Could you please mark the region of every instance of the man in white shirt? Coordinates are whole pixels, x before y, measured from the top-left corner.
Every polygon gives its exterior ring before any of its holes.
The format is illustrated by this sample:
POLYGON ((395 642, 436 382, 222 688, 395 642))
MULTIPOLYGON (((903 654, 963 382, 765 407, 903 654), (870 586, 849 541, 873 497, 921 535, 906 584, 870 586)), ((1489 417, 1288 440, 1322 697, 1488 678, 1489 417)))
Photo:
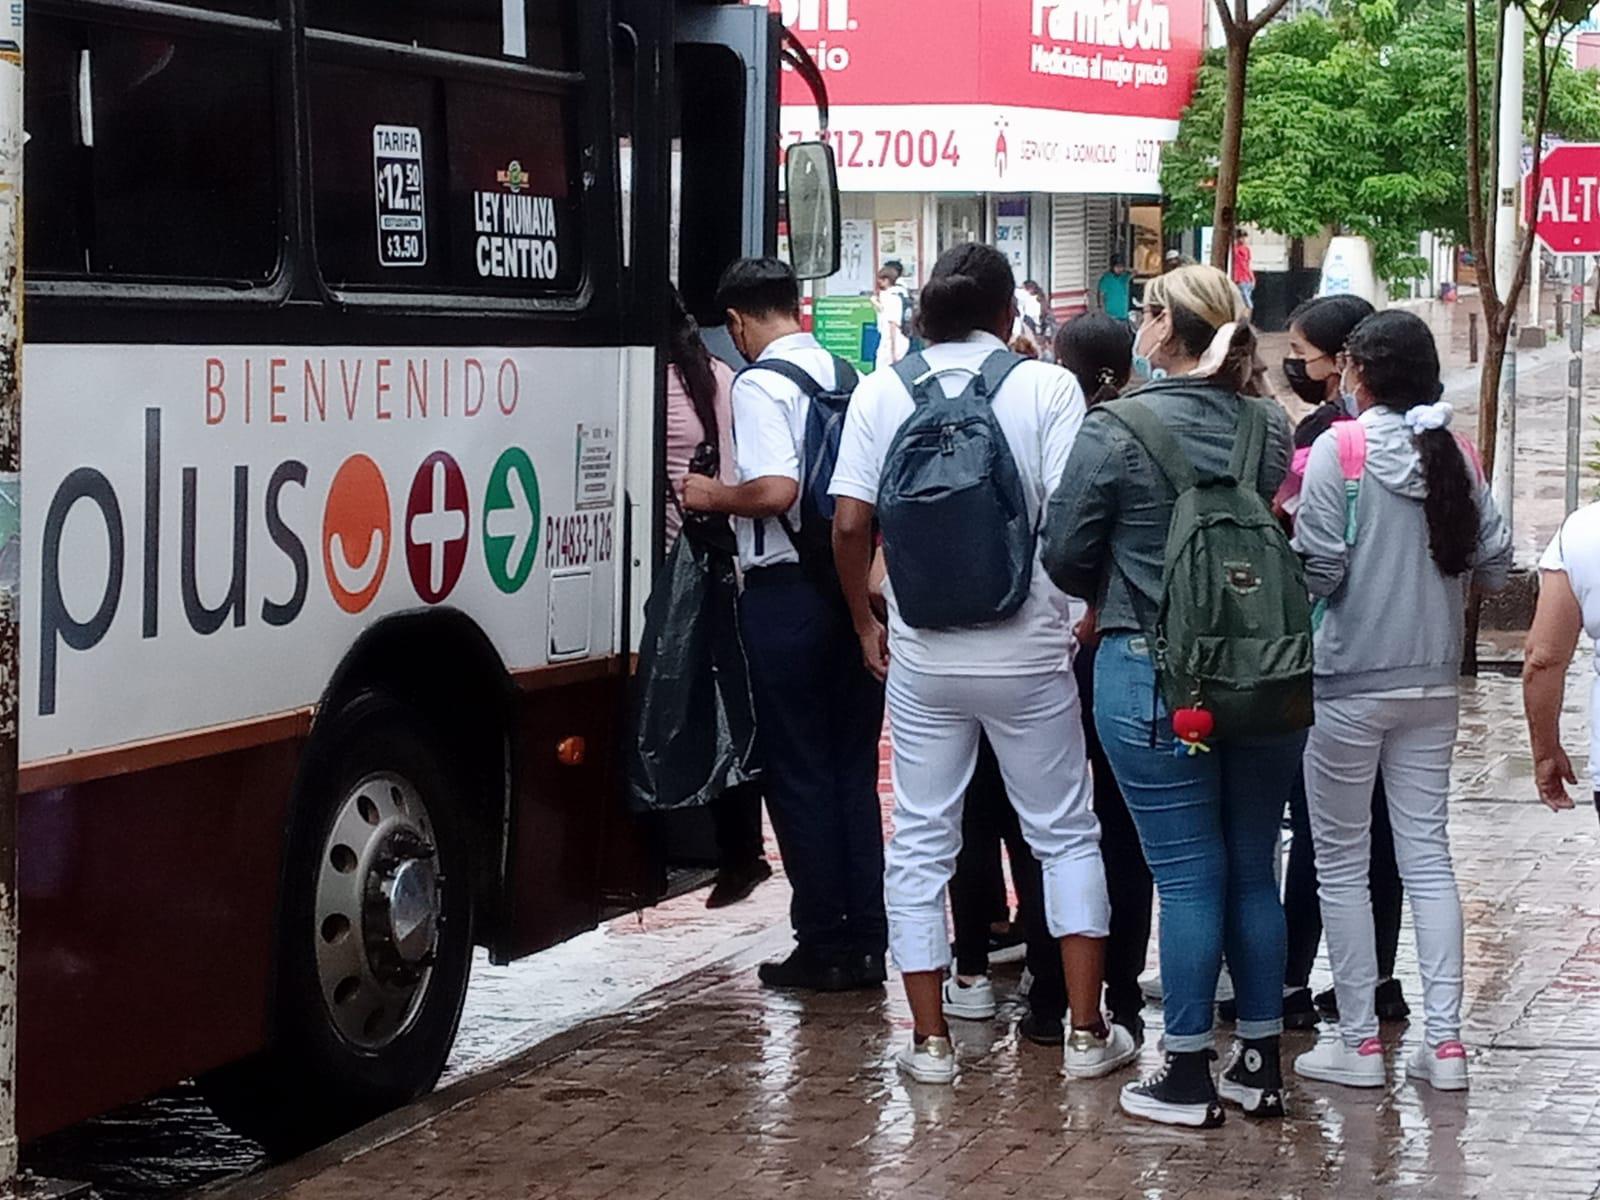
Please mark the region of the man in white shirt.
MULTIPOLYGON (((896 439, 919 403, 936 403, 927 388, 956 398, 976 373, 984 375, 989 411, 1005 440, 1020 484, 1019 500, 1036 531, 1086 413, 1081 389, 1066 370, 1009 356, 1003 341, 1017 315, 1009 260, 990 246, 966 245, 942 255, 923 293, 921 313, 928 349, 862 382, 850 407, 830 490, 839 499, 833 534, 837 564, 864 660, 887 684, 893 734, 895 813, 886 880, 891 946, 913 1012, 913 1036, 897 1062, 918 1083, 950 1083, 958 1071, 942 1004, 953 997, 942 985, 951 958, 943 898, 960 848, 963 795, 974 772, 981 730, 991 741, 1026 839, 1042 867, 1048 932, 1059 940, 1073 1023, 1063 1067, 1069 1076, 1093 1078, 1121 1068, 1139 1055, 1133 1031, 1105 1022, 1100 1003, 1110 912, 1077 689, 1068 665, 1071 640, 1067 597, 1048 579, 1033 542, 1026 595, 1009 616, 919 628, 903 615, 917 596, 896 589, 928 578, 927 561, 907 566, 940 538, 959 561, 979 562, 987 529, 929 527, 897 543, 895 525, 885 522, 887 629, 870 608, 867 586, 873 521, 896 439)), ((939 574, 936 587, 973 589, 986 581, 956 570, 939 574)), ((959 471, 960 453, 951 447, 952 467, 959 471)))
POLYGON ((690 510, 726 513, 733 516, 744 583, 740 616, 765 763, 766 798, 793 895, 790 914, 798 946, 785 961, 763 964, 759 975, 768 986, 838 990, 882 984, 887 931, 883 895, 883 845, 877 786, 884 692, 862 663, 848 612, 828 562, 806 562, 786 530, 794 530, 805 544, 800 489, 810 400, 801 384, 762 364, 781 362, 800 369, 825 390, 836 387, 836 360, 800 327, 798 282, 789 266, 775 259, 745 259, 730 266, 719 285, 718 306, 727 312, 729 333, 739 352, 756 365, 739 374, 732 393, 737 485, 691 474, 684 484, 684 504, 690 510))

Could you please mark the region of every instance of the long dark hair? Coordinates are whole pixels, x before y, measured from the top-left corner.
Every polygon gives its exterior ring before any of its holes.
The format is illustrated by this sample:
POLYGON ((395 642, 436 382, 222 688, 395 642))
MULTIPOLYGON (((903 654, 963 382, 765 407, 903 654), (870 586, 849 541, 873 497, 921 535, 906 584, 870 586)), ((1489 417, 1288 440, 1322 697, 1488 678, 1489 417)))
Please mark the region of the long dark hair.
POLYGON ((718 386, 712 363, 712 356, 702 340, 698 324, 686 308, 676 287, 669 287, 670 319, 668 334, 668 355, 670 364, 677 372, 704 431, 705 440, 712 445, 718 445, 720 433, 718 426, 715 401, 718 386))
MULTIPOLYGON (((1346 344, 1346 354, 1360 372, 1360 379, 1377 404, 1398 413, 1437 402, 1442 394, 1439 359, 1432 332, 1423 319, 1405 310, 1388 310, 1367 318, 1358 325, 1346 344)), ((1470 568, 1477 544, 1480 517, 1476 497, 1476 478, 1453 434, 1444 428, 1419 432, 1414 438, 1421 460, 1426 489, 1424 504, 1431 556, 1440 571, 1448 577, 1460 576, 1470 568)))
POLYGON ((1056 361, 1076 377, 1090 406, 1115 398, 1130 376, 1134 335, 1128 323, 1101 312, 1087 312, 1074 318, 1061 327, 1055 338, 1056 361))
POLYGON ((994 330, 1001 324, 1013 301, 1015 286, 1010 260, 994 247, 980 243, 964 243, 949 250, 940 256, 920 297, 916 319, 920 333, 930 343, 959 341, 980 330, 994 330))

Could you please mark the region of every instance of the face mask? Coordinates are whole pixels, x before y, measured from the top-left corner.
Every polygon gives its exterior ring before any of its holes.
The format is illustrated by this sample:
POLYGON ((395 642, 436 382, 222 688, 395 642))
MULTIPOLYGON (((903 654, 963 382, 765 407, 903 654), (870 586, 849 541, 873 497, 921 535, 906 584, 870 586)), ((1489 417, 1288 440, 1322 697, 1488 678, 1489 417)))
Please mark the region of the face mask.
POLYGON ((1140 346, 1143 341, 1144 331, 1143 326, 1137 334, 1132 356, 1132 374, 1135 380, 1145 382, 1165 378, 1167 374, 1165 369, 1154 365, 1149 356, 1141 351, 1140 346))
POLYGON ((1340 402, 1346 414, 1353 418, 1359 415, 1359 404, 1356 391, 1345 374, 1341 372, 1340 379, 1340 402))
POLYGON ((1326 400, 1326 380, 1312 380, 1307 373, 1306 359, 1299 357, 1285 357, 1282 361, 1282 369, 1291 387, 1297 396, 1307 404, 1321 405, 1326 400))

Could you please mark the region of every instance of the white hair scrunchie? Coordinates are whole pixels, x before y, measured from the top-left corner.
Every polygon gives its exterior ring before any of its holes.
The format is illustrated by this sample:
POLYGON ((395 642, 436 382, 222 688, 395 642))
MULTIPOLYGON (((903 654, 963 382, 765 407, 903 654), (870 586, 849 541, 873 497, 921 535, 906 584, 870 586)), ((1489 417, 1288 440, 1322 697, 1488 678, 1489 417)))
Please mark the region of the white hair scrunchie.
POLYGON ((1240 322, 1232 321, 1223 324, 1217 330, 1210 345, 1202 356, 1194 374, 1203 376, 1212 374, 1222 366, 1240 322))
POLYGON ((1449 428, 1453 415, 1453 406, 1448 402, 1442 400, 1431 404, 1415 406, 1406 411, 1403 420, 1414 436, 1429 431, 1449 428))

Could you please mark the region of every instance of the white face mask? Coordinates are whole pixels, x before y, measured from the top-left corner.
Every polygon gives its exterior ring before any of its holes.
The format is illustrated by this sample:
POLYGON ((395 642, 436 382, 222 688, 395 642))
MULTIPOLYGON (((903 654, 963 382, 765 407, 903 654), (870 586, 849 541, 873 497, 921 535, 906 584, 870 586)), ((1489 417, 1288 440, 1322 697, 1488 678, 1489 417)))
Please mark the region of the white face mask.
MULTIPOLYGON (((1150 357, 1141 348, 1144 342, 1146 331, 1154 327, 1157 322, 1149 321, 1142 326, 1137 333, 1132 356, 1132 373, 1136 380, 1145 381, 1164 378, 1167 374, 1166 369, 1154 365, 1150 357)), ((1151 347, 1152 351, 1162 343, 1160 338, 1151 347)))

